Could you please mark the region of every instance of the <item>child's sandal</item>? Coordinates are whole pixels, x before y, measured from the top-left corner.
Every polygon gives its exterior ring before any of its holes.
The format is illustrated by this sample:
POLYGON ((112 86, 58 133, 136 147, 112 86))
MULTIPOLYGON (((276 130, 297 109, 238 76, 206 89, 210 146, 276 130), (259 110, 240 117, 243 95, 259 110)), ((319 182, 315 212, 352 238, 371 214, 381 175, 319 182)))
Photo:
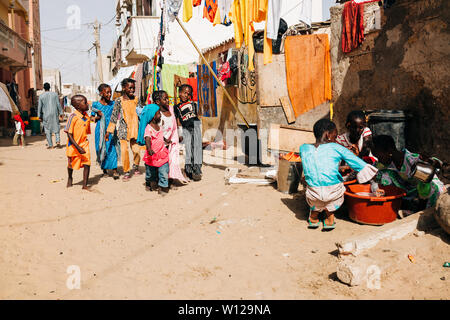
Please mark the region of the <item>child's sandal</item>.
POLYGON ((320 225, 320 219, 319 221, 315 223, 311 222, 310 218, 311 212, 309 214, 308 221, 307 219, 309 226, 308 224, 308 228, 313 229, 315 229, 319 227, 320 225))
POLYGON ((323 221, 323 230, 330 231, 334 229, 335 229, 336 225, 336 221, 335 223, 334 221, 332 225, 326 225, 325 221, 323 221))

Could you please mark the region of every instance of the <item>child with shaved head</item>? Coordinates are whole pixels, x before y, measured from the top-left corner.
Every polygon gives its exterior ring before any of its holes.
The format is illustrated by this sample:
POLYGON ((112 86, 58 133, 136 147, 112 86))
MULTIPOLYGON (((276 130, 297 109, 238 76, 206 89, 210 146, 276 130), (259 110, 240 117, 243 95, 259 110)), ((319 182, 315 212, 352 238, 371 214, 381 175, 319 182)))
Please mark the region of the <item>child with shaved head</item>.
POLYGON ((70 115, 64 131, 68 134, 68 140, 66 154, 68 158, 68 178, 67 187, 72 187, 73 178, 72 180, 73 169, 78 170, 84 167, 83 178, 83 189, 86 190, 88 189, 87 185, 90 171, 90 159, 89 142, 86 136, 91 133, 90 128, 90 118, 87 112, 89 106, 86 97, 82 95, 74 95, 71 100, 71 104, 75 108, 75 112, 70 115))

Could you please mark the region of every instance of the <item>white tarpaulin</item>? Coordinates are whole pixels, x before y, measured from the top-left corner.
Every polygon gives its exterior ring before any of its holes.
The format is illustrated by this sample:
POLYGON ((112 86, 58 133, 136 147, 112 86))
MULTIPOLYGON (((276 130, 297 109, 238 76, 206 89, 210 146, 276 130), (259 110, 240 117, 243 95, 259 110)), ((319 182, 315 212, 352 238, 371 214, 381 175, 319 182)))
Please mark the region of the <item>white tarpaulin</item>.
POLYGON ((14 102, 9 95, 9 93, 5 84, 1 83, 0 84, 0 111, 8 111, 12 113, 12 114, 20 112, 19 111, 17 107, 14 102))
POLYGON ((131 75, 135 68, 135 66, 132 66, 128 67, 124 67, 120 69, 119 70, 116 76, 107 83, 111 88, 113 93, 116 91, 120 91, 122 90, 121 86, 121 82, 124 78, 128 78, 131 75))

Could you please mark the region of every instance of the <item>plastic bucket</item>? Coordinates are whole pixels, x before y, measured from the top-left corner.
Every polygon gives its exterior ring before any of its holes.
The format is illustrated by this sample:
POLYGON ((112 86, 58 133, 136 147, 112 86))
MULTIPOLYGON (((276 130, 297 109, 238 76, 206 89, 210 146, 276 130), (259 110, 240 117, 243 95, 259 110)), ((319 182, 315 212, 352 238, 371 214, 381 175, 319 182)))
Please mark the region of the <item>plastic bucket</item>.
POLYGON ((369 114, 368 117, 368 123, 370 128, 374 135, 388 135, 392 136, 395 142, 397 149, 402 150, 406 144, 405 140, 406 132, 406 125, 407 117, 404 111, 400 110, 379 110, 369 114))
POLYGON ((402 199, 406 194, 405 190, 392 186, 381 186, 379 187, 385 191, 385 197, 374 197, 355 194, 358 193, 370 193, 370 184, 351 184, 346 186, 345 199, 349 214, 349 216, 353 221, 364 224, 375 225, 381 225, 395 221, 397 217, 397 213, 401 206, 402 199))
POLYGON ((31 130, 32 134, 40 134, 41 132, 40 122, 38 117, 31 117, 29 123, 31 130))
POLYGON ((353 180, 352 180, 344 182, 344 184, 345 186, 353 184, 356 184, 357 182, 357 180, 355 179, 353 180))
POLYGON ((286 194, 290 194, 297 193, 301 177, 302 168, 301 166, 301 162, 291 162, 287 160, 283 159, 279 159, 279 164, 277 176, 277 190, 281 192, 286 194))

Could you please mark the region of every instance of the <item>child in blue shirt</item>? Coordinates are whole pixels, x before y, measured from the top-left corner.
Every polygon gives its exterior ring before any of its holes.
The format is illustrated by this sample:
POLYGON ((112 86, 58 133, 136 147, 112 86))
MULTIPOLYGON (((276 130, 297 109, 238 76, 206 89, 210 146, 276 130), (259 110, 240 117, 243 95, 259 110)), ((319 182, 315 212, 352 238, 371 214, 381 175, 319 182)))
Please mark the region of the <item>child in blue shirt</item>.
POLYGON ((318 228, 320 223, 319 212, 325 211, 326 217, 323 221, 323 230, 331 230, 335 228, 334 213, 343 204, 344 200, 345 187, 343 183, 343 179, 339 171, 339 164, 343 160, 354 170, 358 172, 357 177, 359 183, 365 183, 372 180, 375 176, 377 172, 376 168, 357 157, 348 149, 336 143, 337 131, 336 125, 331 121, 327 119, 321 119, 315 123, 313 129, 316 140, 316 144, 303 144, 300 148, 300 156, 302 160, 303 171, 306 183, 306 199, 311 209, 308 220, 309 228, 318 228))

